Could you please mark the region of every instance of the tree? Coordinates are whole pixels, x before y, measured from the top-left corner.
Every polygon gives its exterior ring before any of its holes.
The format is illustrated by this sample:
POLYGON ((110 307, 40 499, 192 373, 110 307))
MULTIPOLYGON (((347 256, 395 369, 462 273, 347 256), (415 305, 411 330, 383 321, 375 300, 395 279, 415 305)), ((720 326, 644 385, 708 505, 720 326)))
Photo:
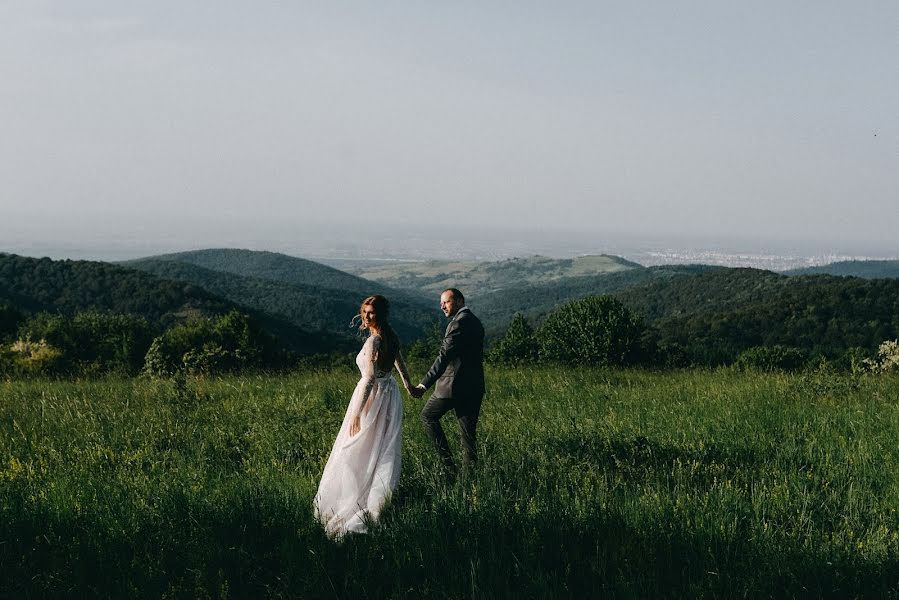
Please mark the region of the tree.
POLYGON ((61 352, 61 359, 54 364, 62 371, 92 374, 111 372, 136 373, 140 368, 153 336, 150 324, 142 317, 133 315, 95 312, 82 312, 72 316, 57 314, 39 313, 20 327, 19 338, 45 340, 61 352))
POLYGON ((16 308, 8 304, 0 303, 0 342, 9 337, 14 335, 18 328, 23 316, 16 308))
POLYGON ((434 359, 439 351, 444 338, 446 326, 438 320, 434 320, 428 329, 426 335, 410 344, 404 352, 404 357, 411 361, 421 361, 423 362, 434 359))
POLYGON ((571 365, 594 366, 625 365, 635 363, 639 357, 640 340, 644 327, 638 316, 620 302, 609 296, 591 296, 567 303, 549 315, 537 332, 541 359, 571 365))
POLYGON ((532 327, 521 313, 516 313, 513 318, 504 336, 493 347, 488 354, 488 360, 497 364, 516 365, 530 363, 536 361, 539 356, 539 346, 532 327))
POLYGON ((737 366, 744 369, 753 369, 765 371, 796 371, 806 363, 806 355, 801 349, 779 345, 773 346, 759 346, 747 349, 740 354, 736 362, 737 366))
POLYGON ((237 371, 269 364, 277 359, 274 340, 264 332, 252 318, 237 311, 233 311, 217 319, 199 318, 171 328, 152 341, 144 361, 144 373, 153 376, 170 376, 182 371, 207 374, 237 371))

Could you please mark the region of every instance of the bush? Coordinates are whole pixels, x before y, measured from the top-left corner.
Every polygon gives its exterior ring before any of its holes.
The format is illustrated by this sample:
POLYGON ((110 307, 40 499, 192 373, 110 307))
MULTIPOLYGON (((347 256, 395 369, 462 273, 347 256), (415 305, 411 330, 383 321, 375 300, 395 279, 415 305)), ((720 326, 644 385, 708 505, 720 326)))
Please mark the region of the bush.
POLYGON ((504 336, 491 349, 487 356, 489 361, 497 364, 508 365, 515 365, 531 363, 537 360, 539 356, 539 346, 532 327, 521 313, 516 313, 511 322, 504 336))
POLYGON ((63 315, 39 314, 20 327, 20 338, 45 340, 62 353, 56 367, 62 371, 71 371, 89 374, 116 372, 132 374, 140 370, 145 355, 153 337, 150 326, 144 318, 132 315, 92 312, 82 312, 71 317, 63 315))
POLYGON ((875 373, 892 372, 899 371, 899 339, 892 341, 884 341, 879 346, 876 358, 870 359, 864 361, 868 371, 875 373))
POLYGON ((564 305, 549 315, 537 333, 541 359, 571 365, 586 365, 605 366, 634 364, 640 357, 640 340, 645 328, 638 316, 620 302, 608 296, 591 296, 564 305))
POLYGON ((0 342, 10 338, 14 339, 14 335, 24 317, 17 309, 7 304, 0 304, 0 342))
POLYGON ((739 368, 766 371, 796 371, 806 363, 806 354, 800 349, 778 345, 774 346, 758 346, 745 350, 739 355, 735 364, 739 368))
POLYGON ((404 356, 408 361, 419 362, 433 361, 437 355, 442 344, 445 335, 446 325, 435 319, 424 337, 417 340, 410 344, 404 352, 404 356))
POLYGON ((60 350, 52 346, 45 339, 35 342, 28 339, 21 339, 5 347, 0 347, 0 370, 9 374, 44 375, 56 373, 59 369, 63 354, 60 350))
POLYGON ((215 319, 199 318, 172 328, 153 340, 145 356, 143 372, 151 376, 171 376, 181 371, 196 374, 210 374, 239 371, 248 368, 261 366, 275 354, 273 340, 258 327, 257 323, 248 316, 236 311, 215 319))

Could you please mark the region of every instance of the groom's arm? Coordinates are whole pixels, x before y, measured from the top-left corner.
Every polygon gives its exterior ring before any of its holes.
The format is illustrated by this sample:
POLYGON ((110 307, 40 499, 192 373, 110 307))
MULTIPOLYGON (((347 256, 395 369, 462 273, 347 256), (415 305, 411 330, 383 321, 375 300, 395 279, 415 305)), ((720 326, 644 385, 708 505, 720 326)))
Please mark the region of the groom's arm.
POLYGON ((449 364, 453 360, 459 355, 462 343, 461 321, 457 320, 451 324, 443 340, 437 357, 427 374, 418 386, 426 389, 430 388, 445 371, 449 364))

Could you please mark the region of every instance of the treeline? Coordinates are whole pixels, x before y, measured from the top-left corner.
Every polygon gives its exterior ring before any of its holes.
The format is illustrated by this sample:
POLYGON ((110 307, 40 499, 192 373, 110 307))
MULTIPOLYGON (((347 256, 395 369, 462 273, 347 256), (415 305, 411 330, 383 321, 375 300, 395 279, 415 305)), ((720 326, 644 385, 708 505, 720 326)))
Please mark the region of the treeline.
POLYGON ((88 374, 116 372, 133 374, 143 369, 146 355, 155 340, 191 339, 191 348, 180 342, 164 345, 165 364, 184 363, 188 368, 216 370, 251 367, 281 368, 311 354, 341 352, 354 345, 350 337, 306 329, 282 317, 249 308, 217 296, 194 284, 157 278, 146 273, 101 262, 38 259, 0 253, 0 368, 5 373, 88 374), (182 356, 191 351, 186 364, 182 356))
MULTIPOLYGON (((277 315, 286 320, 309 329, 323 330, 345 335, 349 332, 349 315, 355 314, 363 297, 372 293, 373 285, 367 293, 325 287, 311 283, 288 282, 255 276, 240 275, 224 271, 217 271, 190 263, 173 260, 143 259, 127 263, 130 267, 152 274, 162 279, 180 281, 199 286, 215 295, 271 315, 277 315)), ((437 311, 431 308, 390 296, 394 315, 392 320, 398 333, 405 337, 418 337, 437 311)))
POLYGON ((30 317, 7 305, 0 305, 0 375, 67 375, 90 376, 110 374, 168 376, 179 372, 206 374, 242 371, 249 369, 276 369, 292 366, 298 357, 264 330, 258 321, 248 315, 235 311, 214 317, 197 317, 159 332, 142 316, 110 313, 83 312, 70 316, 59 314, 40 313, 30 317))
MULTIPOLYGON (((750 302, 731 311, 689 314, 684 316, 647 319, 618 299, 611 296, 592 296, 567 303, 534 325, 521 313, 515 315, 503 335, 492 344, 488 354, 488 359, 498 364, 557 363, 572 365, 633 365, 679 367, 735 365, 768 370, 794 370, 810 364, 828 363, 843 370, 857 369, 876 359, 883 342, 899 338, 899 296, 895 287, 888 282, 869 281, 859 287, 858 282, 833 281, 831 294, 816 296, 814 302, 798 300, 807 296, 797 287, 776 301, 750 302)), ((707 297, 692 299, 696 303, 715 301, 707 297)))
POLYGON ((153 324, 164 327, 188 316, 202 314, 222 314, 233 308, 233 304, 215 296, 195 285, 160 279, 148 274, 102 262, 40 259, 0 253, 0 302, 13 306, 22 311, 73 314, 80 311, 106 312, 141 315, 153 324))
POLYGON ((742 353, 752 348, 773 347, 795 348, 811 361, 828 360, 847 366, 860 357, 872 355, 883 341, 899 337, 899 279, 870 280, 829 276, 811 276, 791 277, 750 269, 726 269, 657 281, 620 292, 616 297, 646 320, 652 327, 651 336, 658 351, 667 363, 676 366, 729 364, 737 361, 742 353))

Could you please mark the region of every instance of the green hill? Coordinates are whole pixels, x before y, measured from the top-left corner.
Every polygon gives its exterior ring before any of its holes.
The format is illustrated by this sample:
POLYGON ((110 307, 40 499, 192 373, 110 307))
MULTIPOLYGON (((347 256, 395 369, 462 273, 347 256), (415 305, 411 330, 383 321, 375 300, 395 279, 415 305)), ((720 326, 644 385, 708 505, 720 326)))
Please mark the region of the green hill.
POLYGON ((755 269, 698 266, 652 267, 593 277, 569 278, 548 284, 515 287, 475 298, 471 306, 482 318, 493 340, 503 331, 517 311, 539 326, 543 316, 568 301, 590 295, 610 294, 639 314, 650 327, 647 340, 659 355, 654 360, 661 363, 713 365, 731 363, 744 351, 755 346, 787 346, 802 349, 808 357, 822 357, 848 364, 850 357, 872 352, 882 341, 899 338, 899 279, 865 279, 824 275, 793 277, 755 269))
POLYGON ((793 276, 800 275, 827 274, 837 276, 851 276, 869 279, 880 278, 899 278, 899 260, 869 260, 867 261, 843 261, 821 266, 796 269, 784 272, 784 274, 793 276))
POLYGON ((571 259, 556 259, 540 256, 483 262, 469 261, 391 261, 329 260, 329 264, 368 279, 381 282, 391 286, 415 291, 433 298, 449 287, 459 288, 468 296, 474 297, 509 288, 517 288, 523 285, 540 285, 572 278, 602 275, 641 268, 640 265, 615 256, 599 255, 578 257, 571 259))
POLYGON ((317 262, 273 252, 238 249, 205 249, 201 250, 153 256, 121 263, 128 266, 137 266, 143 261, 167 261, 190 264, 210 270, 300 286, 310 286, 349 293, 359 301, 369 295, 380 293, 388 297, 392 304, 398 301, 423 304, 425 300, 408 291, 392 288, 387 284, 366 279, 317 262))
POLYGON ((473 309, 481 318, 488 329, 495 332, 505 326, 516 312, 536 320, 564 303, 590 295, 614 294, 626 289, 659 279, 666 280, 680 275, 694 274, 719 267, 691 266, 663 266, 646 268, 640 267, 603 275, 570 277, 546 283, 514 286, 472 298, 471 303, 473 309))
MULTIPOLYGON (((346 336, 351 333, 350 320, 358 311, 363 294, 356 290, 336 289, 320 286, 245 276, 198 266, 194 264, 174 260, 142 259, 125 263, 129 267, 153 274, 161 278, 194 284, 216 295, 282 318, 302 327, 325 330, 346 336)), ((392 310, 391 321, 400 336, 407 340, 419 337, 424 330, 440 314, 434 309, 428 310, 418 302, 413 303, 394 293, 390 296, 392 310)), ((327 281, 340 282, 339 277, 330 277, 327 281)), ((368 290, 379 287, 378 284, 370 284, 368 290)), ((349 281, 355 288, 358 284, 354 279, 349 281)))
POLYGON ((332 335, 311 331, 281 318, 218 296, 194 284, 160 278, 148 273, 104 262, 40 259, 0 253, 0 304, 7 304, 25 314, 44 312, 72 315, 79 312, 93 311, 140 315, 159 331, 190 317, 222 315, 234 309, 249 314, 260 322, 266 330, 292 349, 305 353, 347 348, 347 342, 332 335))
POLYGON ((803 349, 810 355, 839 359, 856 348, 871 352, 881 342, 899 337, 899 280, 846 278, 823 275, 791 277, 753 269, 716 269, 697 274, 660 279, 622 290, 615 295, 655 327, 662 348, 681 348, 693 363, 714 364, 730 362, 742 351, 754 346, 784 345, 803 349))

